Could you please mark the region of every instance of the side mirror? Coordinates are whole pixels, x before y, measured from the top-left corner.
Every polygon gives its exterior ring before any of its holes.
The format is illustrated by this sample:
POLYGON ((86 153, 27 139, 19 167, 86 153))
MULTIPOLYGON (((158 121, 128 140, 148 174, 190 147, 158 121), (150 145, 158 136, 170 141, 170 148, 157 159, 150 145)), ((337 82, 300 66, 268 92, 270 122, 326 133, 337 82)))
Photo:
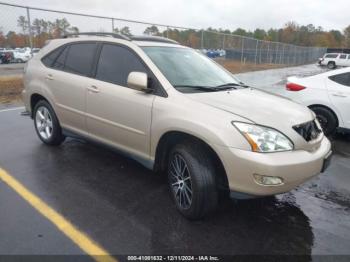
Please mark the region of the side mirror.
POLYGON ((146 73, 140 72, 130 72, 127 79, 127 85, 129 88, 141 91, 147 92, 148 90, 148 77, 146 73))

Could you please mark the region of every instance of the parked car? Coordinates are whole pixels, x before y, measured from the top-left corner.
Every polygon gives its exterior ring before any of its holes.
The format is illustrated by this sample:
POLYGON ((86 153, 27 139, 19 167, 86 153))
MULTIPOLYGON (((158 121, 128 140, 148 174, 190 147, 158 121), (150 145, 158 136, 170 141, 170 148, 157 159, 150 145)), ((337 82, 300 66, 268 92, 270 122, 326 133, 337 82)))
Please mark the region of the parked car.
POLYGON ((345 67, 350 66, 350 54, 340 53, 326 53, 323 57, 319 59, 318 63, 322 66, 326 66, 330 69, 334 69, 339 66, 345 67))
POLYGON ((12 52, 13 59, 12 61, 16 63, 24 63, 26 62, 32 57, 30 49, 16 49, 8 52, 12 52))
POLYGON ((207 51, 206 54, 208 57, 213 58, 220 57, 221 55, 220 51, 219 50, 215 50, 211 49, 207 51))
POLYGON ((345 131, 350 130, 350 67, 327 72, 313 76, 301 78, 293 77, 288 78, 286 87, 289 92, 287 92, 287 96, 295 101, 307 106, 314 111, 322 127, 325 134, 329 135, 335 132, 337 128, 343 129, 345 131))
POLYGON ((0 51, 0 64, 6 64, 10 63, 13 59, 13 54, 12 52, 4 51, 0 51))
POLYGON ((28 62, 25 71, 23 97, 26 109, 33 119, 36 132, 43 143, 52 146, 60 145, 67 136, 78 136, 104 144, 126 154, 157 173, 167 175, 170 192, 178 210, 188 219, 198 219, 216 209, 220 192, 230 193, 230 197, 263 197, 287 192, 323 171, 329 164, 332 151, 330 142, 324 135, 314 113, 306 107, 280 97, 245 86, 223 68, 205 56, 192 49, 165 38, 144 36, 128 38, 117 34, 100 33, 96 36, 79 34, 75 37, 53 40, 28 62), (115 37, 103 37, 110 34, 115 37))

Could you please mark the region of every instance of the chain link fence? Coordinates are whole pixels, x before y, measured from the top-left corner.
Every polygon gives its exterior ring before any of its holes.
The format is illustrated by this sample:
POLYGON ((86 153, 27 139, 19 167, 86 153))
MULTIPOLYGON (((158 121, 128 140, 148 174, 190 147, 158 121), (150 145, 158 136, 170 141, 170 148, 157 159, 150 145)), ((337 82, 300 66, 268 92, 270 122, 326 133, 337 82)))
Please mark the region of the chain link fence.
POLYGON ((231 60, 244 64, 249 63, 256 64, 300 65, 314 62, 326 52, 326 48, 297 46, 278 42, 265 41, 242 36, 212 31, 181 27, 137 21, 116 18, 52 10, 10 4, 0 2, 0 49, 11 48, 21 48, 25 47, 34 48, 39 48, 43 46, 46 40, 61 37, 65 34, 69 33, 86 32, 117 32, 126 35, 140 35, 145 34, 163 36, 177 41, 182 44, 199 50, 211 57, 221 57, 222 59, 231 60))

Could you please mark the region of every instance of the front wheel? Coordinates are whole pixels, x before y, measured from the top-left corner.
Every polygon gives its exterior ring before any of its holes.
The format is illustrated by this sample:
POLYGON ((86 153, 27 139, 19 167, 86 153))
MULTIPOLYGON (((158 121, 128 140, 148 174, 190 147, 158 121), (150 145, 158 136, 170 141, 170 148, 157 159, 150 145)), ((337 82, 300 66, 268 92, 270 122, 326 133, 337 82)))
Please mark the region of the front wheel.
POLYGON ((41 100, 35 105, 33 117, 34 119, 34 124, 36 132, 41 141, 48 145, 56 146, 61 144, 65 139, 62 132, 59 122, 55 113, 51 106, 47 101, 41 100))
POLYGON ((175 146, 170 153, 168 168, 168 181, 173 199, 177 208, 186 218, 194 220, 199 219, 211 212, 217 207, 218 199, 218 194, 215 179, 215 168, 209 155, 203 147, 195 143, 188 143, 184 144, 180 144, 175 146))

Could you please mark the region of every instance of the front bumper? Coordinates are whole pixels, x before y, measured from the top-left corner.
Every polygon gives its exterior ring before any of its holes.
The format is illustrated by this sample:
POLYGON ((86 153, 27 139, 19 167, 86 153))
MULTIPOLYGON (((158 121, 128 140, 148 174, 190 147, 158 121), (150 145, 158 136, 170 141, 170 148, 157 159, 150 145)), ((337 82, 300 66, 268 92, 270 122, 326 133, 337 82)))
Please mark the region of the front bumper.
POLYGON ((325 136, 317 150, 311 152, 302 150, 297 150, 284 152, 270 153, 259 153, 228 147, 221 147, 217 149, 220 157, 223 162, 228 180, 230 190, 236 192, 257 196, 265 196, 278 194, 287 192, 314 176, 320 173, 323 167, 325 157, 331 153, 331 144, 325 136), (283 184, 267 186, 258 184, 254 178, 254 174, 266 176, 275 176, 283 179, 283 184))

